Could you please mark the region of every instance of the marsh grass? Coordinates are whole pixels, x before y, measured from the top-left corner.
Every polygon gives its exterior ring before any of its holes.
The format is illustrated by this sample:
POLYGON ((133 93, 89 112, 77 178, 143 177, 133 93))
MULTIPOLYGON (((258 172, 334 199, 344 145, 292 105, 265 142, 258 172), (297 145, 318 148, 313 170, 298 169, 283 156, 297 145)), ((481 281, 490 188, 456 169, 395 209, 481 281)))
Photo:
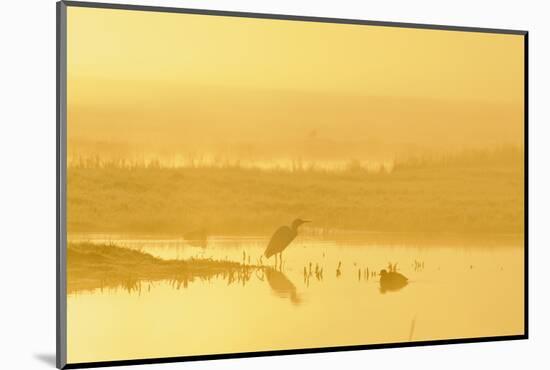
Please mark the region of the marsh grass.
POLYGON ((261 266, 248 265, 234 262, 209 259, 163 260, 143 252, 108 244, 76 243, 69 243, 67 250, 67 290, 68 294, 87 290, 117 288, 123 288, 129 291, 133 291, 141 289, 143 281, 149 283, 156 281, 167 280, 177 288, 184 287, 195 279, 209 279, 214 277, 221 276, 227 280, 229 284, 236 282, 245 282, 249 280, 253 271, 261 266))
POLYGON ((329 171, 312 168, 288 170, 214 166, 170 168, 161 166, 127 166, 107 165, 72 167, 68 168, 68 232, 104 231, 111 232, 171 233, 181 235, 192 230, 204 230, 210 234, 242 235, 271 233, 274 227, 288 223, 297 216, 313 220, 312 226, 326 230, 340 230, 414 232, 509 233, 523 233, 524 193, 523 151, 518 148, 498 151, 465 152, 447 156, 406 158, 396 162, 393 170, 370 171, 353 164, 340 171, 329 171))

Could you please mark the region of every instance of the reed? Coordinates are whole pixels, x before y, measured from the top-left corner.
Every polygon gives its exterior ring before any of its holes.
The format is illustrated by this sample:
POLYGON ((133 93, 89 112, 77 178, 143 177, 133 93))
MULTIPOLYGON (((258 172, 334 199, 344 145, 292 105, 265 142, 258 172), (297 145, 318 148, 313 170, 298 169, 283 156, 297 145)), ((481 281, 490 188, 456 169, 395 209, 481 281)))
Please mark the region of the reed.
POLYGON ((123 288, 129 291, 139 290, 144 282, 150 283, 156 281, 165 280, 170 281, 173 286, 178 288, 185 287, 195 279, 209 279, 216 276, 221 276, 227 280, 229 285, 235 281, 245 283, 250 279, 252 272, 263 267, 255 265, 210 259, 164 260, 143 252, 110 244, 74 243, 69 243, 67 250, 67 290, 69 294, 84 290, 112 288, 123 288))
POLYGON ((374 172, 359 168, 351 168, 343 171, 262 169, 258 168, 228 167, 193 167, 169 168, 158 165, 141 167, 110 166, 72 167, 68 169, 68 232, 104 231, 109 232, 185 233, 194 230, 201 230, 213 234, 244 235, 272 233, 274 225, 285 224, 298 216, 314 220, 311 226, 330 234, 331 230, 411 232, 505 233, 523 233, 524 198, 523 161, 522 152, 518 150, 475 154, 468 152, 450 157, 419 159, 412 158, 397 163, 393 171, 374 172))

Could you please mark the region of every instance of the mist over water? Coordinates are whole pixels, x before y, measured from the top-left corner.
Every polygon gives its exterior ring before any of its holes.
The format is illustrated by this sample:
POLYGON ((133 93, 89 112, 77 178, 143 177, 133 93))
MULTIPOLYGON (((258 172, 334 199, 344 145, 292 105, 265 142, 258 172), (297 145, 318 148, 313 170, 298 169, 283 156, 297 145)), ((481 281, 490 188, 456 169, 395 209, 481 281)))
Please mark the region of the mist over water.
MULTIPOLYGON (((283 255, 283 269, 274 268, 273 261, 262 261, 266 268, 254 270, 245 280, 220 275, 205 279, 195 279, 182 285, 170 280, 141 280, 130 288, 124 285, 72 292, 68 298, 70 343, 83 343, 70 352, 70 361, 83 361, 199 354, 204 353, 205 342, 215 353, 397 342, 517 334, 523 331, 523 250, 520 238, 512 236, 497 236, 483 240, 428 240, 413 236, 393 235, 349 235, 331 239, 308 236, 299 237, 283 255), (378 274, 388 263, 397 264, 397 271, 409 278, 409 284, 396 291, 382 291, 378 274), (412 320, 416 323, 411 337, 412 320)), ((157 238, 150 235, 78 234, 70 237, 70 242, 110 243, 141 251, 166 260, 195 258, 225 260, 257 266, 268 239, 264 237, 210 237, 206 247, 194 246, 179 236, 157 238)))
POLYGON ((157 161, 166 166, 207 165, 224 163, 264 167, 291 167, 293 162, 321 168, 341 167, 353 159, 373 167, 391 163, 401 158, 420 155, 442 156, 465 150, 489 150, 505 146, 521 146, 523 142, 523 126, 516 124, 523 119, 523 108, 520 103, 467 100, 450 100, 401 96, 373 96, 357 94, 281 89, 257 89, 216 86, 170 86, 134 81, 136 91, 157 91, 154 96, 146 94, 139 110, 135 110, 133 104, 114 103, 127 95, 122 92, 114 95, 110 104, 76 103, 69 109, 69 115, 76 124, 69 130, 68 155, 72 163, 78 163, 78 159, 98 156, 102 160, 157 161), (152 121, 156 130, 149 129, 152 121))

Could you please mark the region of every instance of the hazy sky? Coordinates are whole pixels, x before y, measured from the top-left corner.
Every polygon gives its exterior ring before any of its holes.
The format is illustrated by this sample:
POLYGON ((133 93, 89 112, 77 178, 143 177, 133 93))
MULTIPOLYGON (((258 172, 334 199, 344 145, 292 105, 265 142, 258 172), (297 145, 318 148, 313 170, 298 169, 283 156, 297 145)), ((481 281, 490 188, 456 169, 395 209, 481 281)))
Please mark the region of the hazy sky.
MULTIPOLYGON (((407 123, 411 129, 410 141, 414 141, 414 126, 429 122, 449 125, 436 135, 448 135, 448 129, 465 124, 480 128, 486 123, 485 137, 500 140, 492 128, 497 127, 507 134, 502 140, 521 135, 523 124, 523 36, 511 35, 290 21, 68 7, 68 75, 69 137, 87 135, 90 140, 115 139, 119 136, 139 132, 147 138, 147 130, 159 131, 179 128, 170 134, 172 140, 184 128, 193 131, 194 126, 209 127, 208 136, 224 135, 223 124, 238 128, 246 136, 246 130, 261 125, 268 126, 290 124, 298 130, 302 124, 308 132, 328 124, 328 120, 340 120, 339 124, 385 126, 388 132, 397 131, 394 122, 407 123), (94 130, 92 124, 106 128, 120 128, 121 132, 94 130), (383 97, 382 103, 360 97, 383 97), (437 112, 430 116, 431 105, 437 112), (447 101, 441 105, 432 99, 447 101), (399 103, 392 107, 391 99, 399 103)), ((351 138, 359 131, 350 128, 351 138)), ((474 129, 471 137, 481 137, 474 129)))
POLYGON ((352 92, 380 95, 394 95, 515 101, 523 97, 523 36, 366 26, 242 18, 69 7, 69 72, 71 76, 86 78, 165 80, 176 82, 290 88, 352 92))

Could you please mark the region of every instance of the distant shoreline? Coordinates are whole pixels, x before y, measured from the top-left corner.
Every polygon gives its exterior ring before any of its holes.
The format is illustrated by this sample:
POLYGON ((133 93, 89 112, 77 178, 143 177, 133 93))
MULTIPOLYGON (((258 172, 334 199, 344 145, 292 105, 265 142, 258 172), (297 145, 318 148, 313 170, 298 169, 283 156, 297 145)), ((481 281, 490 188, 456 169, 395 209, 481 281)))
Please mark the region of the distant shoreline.
POLYGON ((205 167, 183 168, 143 167, 95 167, 69 168, 67 175, 67 228, 70 233, 100 230, 114 233, 124 231, 158 234, 200 233, 207 235, 270 235, 277 227, 288 224, 297 217, 311 220, 312 233, 331 235, 346 230, 353 232, 485 234, 520 234, 524 232, 525 205, 524 168, 522 152, 518 150, 504 150, 499 152, 467 152, 453 156, 436 158, 412 158, 396 165, 393 171, 368 171, 353 161, 345 171, 322 171, 303 169, 292 171, 273 171, 235 167, 205 167))
MULTIPOLYGON (((360 245, 381 244, 385 245, 438 246, 444 245, 465 247, 470 246, 523 246, 525 235, 521 233, 458 233, 436 232, 432 233, 412 232, 374 232, 352 231, 335 231, 328 235, 321 235, 317 233, 312 233, 305 227, 299 235, 298 240, 303 242, 314 241, 341 243, 347 246, 360 245)), ((181 241, 184 245, 187 241, 181 234, 169 233, 143 233, 131 231, 127 232, 77 232, 68 234, 68 243, 84 243, 88 242, 98 244, 128 240, 175 241, 181 241)), ((267 234, 261 235, 257 234, 243 235, 236 235, 227 234, 223 235, 212 235, 207 238, 211 241, 223 242, 225 240, 247 240, 267 243, 271 235, 267 234)))

